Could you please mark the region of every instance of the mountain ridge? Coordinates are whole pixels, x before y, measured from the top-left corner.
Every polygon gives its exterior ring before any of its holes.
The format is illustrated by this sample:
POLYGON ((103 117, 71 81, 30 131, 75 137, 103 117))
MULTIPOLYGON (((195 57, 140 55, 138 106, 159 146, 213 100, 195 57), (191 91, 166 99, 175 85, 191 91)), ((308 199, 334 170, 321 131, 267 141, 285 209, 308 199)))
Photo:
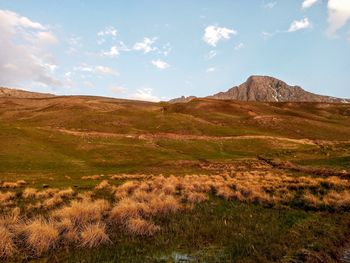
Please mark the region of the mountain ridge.
MULTIPOLYGON (((350 103, 350 99, 335 98, 335 97, 320 95, 309 92, 298 86, 291 86, 283 81, 273 77, 267 76, 262 76, 252 75, 244 83, 233 87, 224 92, 220 92, 210 96, 207 96, 206 98, 222 100, 256 101, 267 102, 316 102, 339 103, 350 103)), ((181 97, 169 101, 170 103, 187 102, 195 98, 193 95, 189 97, 181 97)))

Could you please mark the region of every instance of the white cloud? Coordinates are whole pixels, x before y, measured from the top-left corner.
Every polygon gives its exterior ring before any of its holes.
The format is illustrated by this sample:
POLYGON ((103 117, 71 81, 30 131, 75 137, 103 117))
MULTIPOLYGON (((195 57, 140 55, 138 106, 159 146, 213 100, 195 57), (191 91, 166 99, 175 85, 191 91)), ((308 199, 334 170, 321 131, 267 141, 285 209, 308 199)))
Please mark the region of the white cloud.
POLYGON ((44 87, 59 87, 64 84, 53 75, 56 67, 55 59, 48 49, 54 44, 57 43, 57 39, 53 33, 49 31, 48 27, 20 15, 14 12, 6 10, 0 10, 0 34, 1 38, 0 45, 0 84, 10 86, 22 86, 35 84, 44 87))
POLYGON ((348 0, 329 0, 328 3, 328 24, 329 24, 327 32, 330 36, 334 35, 337 31, 345 25, 350 19, 350 1, 348 0))
POLYGON ((270 1, 272 2, 268 2, 263 4, 263 8, 268 9, 273 9, 277 4, 277 2, 275 1, 270 1))
POLYGON ((213 58, 217 55, 217 51, 215 50, 211 50, 211 52, 210 50, 206 56, 206 60, 207 59, 209 60, 213 58))
POLYGON ((204 41, 208 44, 215 47, 220 40, 225 39, 230 39, 231 37, 231 35, 236 35, 238 31, 224 27, 220 27, 211 25, 211 26, 206 27, 205 30, 203 38, 204 41))
POLYGON ((103 30, 100 31, 96 34, 99 36, 111 36, 116 37, 117 35, 117 30, 112 26, 108 26, 103 30))
POLYGON ((318 2, 320 1, 318 0, 304 0, 302 4, 302 9, 306 9, 311 7, 318 2))
POLYGON ((208 73, 216 71, 216 68, 212 67, 209 68, 205 71, 208 73))
POLYGON ((171 66, 167 63, 159 59, 155 60, 152 60, 151 63, 156 67, 159 69, 165 69, 170 67, 171 66))
POLYGON ((113 86, 109 89, 114 93, 119 94, 124 94, 126 93, 128 89, 122 86, 113 86))
POLYGON ((117 57, 122 51, 124 52, 131 51, 131 49, 127 47, 123 41, 118 41, 116 45, 112 46, 108 51, 101 51, 100 54, 102 56, 113 58, 113 57, 117 57))
POLYGON ((138 42, 134 44, 133 49, 137 51, 143 51, 145 53, 149 53, 149 52, 157 50, 157 48, 152 46, 155 42, 158 39, 155 37, 151 38, 145 37, 142 42, 138 42))
POLYGON ((236 50, 238 50, 244 47, 244 43, 241 42, 241 43, 236 44, 234 48, 236 50))
POLYGON ((157 102, 161 100, 156 96, 151 93, 153 93, 153 89, 149 88, 140 88, 142 89, 137 89, 135 93, 129 95, 129 98, 132 99, 146 101, 157 102))
POLYGON ((103 56, 111 57, 115 57, 119 55, 120 53, 118 48, 116 47, 118 46, 112 46, 109 51, 102 51, 101 54, 103 56))
POLYGON ((311 28, 311 24, 308 19, 309 18, 303 18, 305 19, 297 20, 293 21, 290 26, 288 30, 288 32, 293 32, 298 31, 304 29, 311 28))

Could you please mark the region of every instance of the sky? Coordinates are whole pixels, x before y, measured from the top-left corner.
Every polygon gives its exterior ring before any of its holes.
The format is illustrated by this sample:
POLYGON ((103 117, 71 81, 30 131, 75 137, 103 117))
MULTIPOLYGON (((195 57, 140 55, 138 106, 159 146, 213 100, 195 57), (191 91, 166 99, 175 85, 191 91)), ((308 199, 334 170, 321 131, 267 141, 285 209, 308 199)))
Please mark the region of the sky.
POLYGON ((32 91, 53 93, 59 95, 93 95, 152 101, 166 100, 184 95, 207 96, 226 90, 245 81, 251 75, 267 75, 276 77, 292 85, 298 85, 311 92, 337 97, 350 98, 350 0, 160 0, 107 0, 101 1, 83 0, 0 0, 0 86, 20 88, 32 91))

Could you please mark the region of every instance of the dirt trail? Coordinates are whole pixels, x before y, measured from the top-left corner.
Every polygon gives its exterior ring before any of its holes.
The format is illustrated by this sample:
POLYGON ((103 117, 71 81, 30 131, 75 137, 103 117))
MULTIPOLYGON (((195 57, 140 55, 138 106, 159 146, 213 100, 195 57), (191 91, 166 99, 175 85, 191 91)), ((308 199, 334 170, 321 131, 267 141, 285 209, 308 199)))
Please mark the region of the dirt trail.
POLYGON ((294 143, 306 145, 331 145, 339 143, 350 143, 350 141, 332 141, 320 140, 300 139, 296 139, 284 137, 277 136, 259 135, 248 135, 226 136, 214 136, 200 135, 178 134, 173 133, 141 134, 124 134, 103 132, 93 131, 83 131, 66 129, 58 128, 41 128, 45 130, 56 131, 76 136, 86 137, 115 138, 130 138, 146 140, 163 139, 188 140, 202 140, 215 141, 228 140, 257 139, 276 140, 294 143))

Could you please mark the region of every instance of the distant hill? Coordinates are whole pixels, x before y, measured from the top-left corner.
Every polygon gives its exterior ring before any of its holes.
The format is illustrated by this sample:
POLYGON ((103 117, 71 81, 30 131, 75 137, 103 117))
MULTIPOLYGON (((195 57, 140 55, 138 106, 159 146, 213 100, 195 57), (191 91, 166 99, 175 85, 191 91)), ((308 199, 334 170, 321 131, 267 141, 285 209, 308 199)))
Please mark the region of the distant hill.
MULTIPOLYGON (((308 92, 298 86, 291 86, 280 80, 269 76, 251 76, 241 85, 233 87, 225 92, 220 92, 211 96, 208 96, 207 98, 223 100, 255 101, 268 102, 319 102, 336 103, 334 102, 343 103, 350 103, 350 100, 319 95, 308 92)), ((190 96, 192 97, 183 97, 172 100, 168 102, 187 102, 196 97, 190 96)))
POLYGON ((8 88, 0 87, 0 97, 22 98, 44 98, 53 97, 56 95, 45 93, 40 93, 25 91, 24 90, 8 88))

